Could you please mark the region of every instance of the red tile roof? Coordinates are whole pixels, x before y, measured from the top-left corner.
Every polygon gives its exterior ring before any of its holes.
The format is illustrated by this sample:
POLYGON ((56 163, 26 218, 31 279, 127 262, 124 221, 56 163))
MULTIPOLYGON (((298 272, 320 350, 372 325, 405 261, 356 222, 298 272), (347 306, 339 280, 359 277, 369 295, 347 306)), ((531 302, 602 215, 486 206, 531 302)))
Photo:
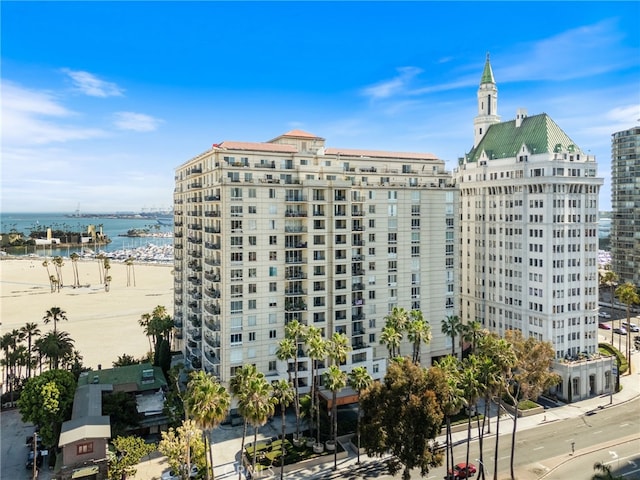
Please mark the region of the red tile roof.
POLYGON ((392 159, 431 160, 439 160, 434 154, 428 153, 397 152, 368 150, 353 149, 337 148, 326 148, 325 153, 329 155, 339 155, 337 154, 353 157, 362 157, 385 158, 392 159))

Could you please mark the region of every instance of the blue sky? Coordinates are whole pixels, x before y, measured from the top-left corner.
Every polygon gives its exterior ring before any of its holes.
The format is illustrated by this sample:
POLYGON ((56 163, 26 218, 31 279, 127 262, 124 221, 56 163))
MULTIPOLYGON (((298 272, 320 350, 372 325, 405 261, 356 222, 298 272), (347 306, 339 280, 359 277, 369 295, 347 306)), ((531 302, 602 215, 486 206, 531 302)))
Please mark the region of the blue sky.
POLYGON ((581 148, 596 156, 605 185, 601 195, 601 209, 610 209, 610 133, 640 124, 640 2, 389 2, 247 2, 91 2, 1 2, 2 157, 1 212, 73 212, 79 204, 82 212, 134 211, 171 206, 175 167, 223 140, 266 141, 296 127, 326 138, 328 146, 335 147, 434 153, 447 162, 449 170, 472 147, 477 88, 487 51, 490 55, 499 93, 498 112, 504 120, 514 119, 517 107, 527 108, 529 114, 548 113, 581 148))

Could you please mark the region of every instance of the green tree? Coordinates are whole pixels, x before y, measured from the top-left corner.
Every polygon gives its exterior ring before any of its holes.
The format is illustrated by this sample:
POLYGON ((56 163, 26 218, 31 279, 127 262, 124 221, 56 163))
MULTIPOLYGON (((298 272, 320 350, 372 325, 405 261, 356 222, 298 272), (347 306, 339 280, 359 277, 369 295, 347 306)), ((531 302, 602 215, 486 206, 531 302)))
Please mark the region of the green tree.
POLYGON ((27 364, 27 377, 30 378, 31 377, 32 357, 32 345, 34 338, 40 336, 41 332, 37 324, 33 322, 27 322, 20 330, 22 334, 27 340, 27 346, 28 358, 29 360, 27 364))
POLYGON ((554 349, 550 342, 542 342, 532 337, 524 338, 521 331, 515 330, 507 330, 504 337, 513 347, 516 359, 516 364, 513 371, 512 380, 505 392, 514 406, 515 410, 513 418, 510 470, 512 480, 515 480, 514 462, 519 401, 524 400, 530 400, 538 398, 543 392, 560 381, 559 375, 551 371, 551 367, 554 357, 554 349))
POLYGON ((108 475, 108 480, 124 480, 129 476, 134 476, 137 472, 137 466, 141 459, 155 451, 157 447, 155 443, 146 443, 144 439, 136 436, 118 436, 112 441, 113 451, 109 458, 108 475))
POLYGON ((112 438, 129 434, 131 430, 138 428, 141 420, 145 417, 137 411, 137 403, 135 397, 126 392, 118 391, 103 396, 102 405, 102 414, 110 417, 110 423, 112 430, 112 438))
POLYGON ((131 286, 131 281, 133 281, 133 285, 135 288, 136 284, 135 275, 134 262, 134 258, 130 255, 125 261, 125 262, 127 269, 127 286, 131 286))
POLYGON ((402 339, 402 333, 398 331, 396 327, 392 325, 387 325, 381 330, 380 341, 380 345, 386 345, 389 355, 389 359, 395 358, 400 352, 400 346, 402 339))
POLYGON ((286 436, 286 409, 295 399, 295 392, 290 383, 290 381, 282 380, 273 382, 273 399, 279 406, 281 414, 281 446, 280 469, 280 479, 284 480, 284 469, 286 454, 285 442, 286 436))
POLYGON ((40 435, 45 446, 52 447, 56 446, 62 423, 70 418, 75 392, 76 382, 71 372, 60 370, 49 370, 33 378, 27 379, 18 402, 18 406, 23 422, 30 422, 40 426, 40 435))
POLYGON ((361 406, 360 399, 364 391, 373 383, 373 379, 364 366, 357 366, 352 369, 348 376, 348 380, 351 387, 358 392, 358 404, 357 427, 357 440, 358 444, 357 457, 357 464, 360 464, 361 433, 360 429, 361 413, 361 406))
POLYGON ((460 387, 460 370, 458 358, 448 355, 435 364, 443 373, 445 377, 445 381, 441 401, 446 427, 445 440, 446 462, 446 467, 447 471, 453 468, 455 463, 453 455, 453 446, 451 424, 451 418, 461 410, 463 403, 463 392, 460 387))
MULTIPOLYGON (((211 449, 208 442, 212 430, 218 426, 227 416, 230 408, 231 400, 230 396, 226 389, 209 374, 200 370, 191 373, 185 396, 185 411, 188 417, 194 420, 196 424, 202 431, 205 449, 209 454, 210 458, 211 474, 213 471, 213 461, 211 449)), ((209 465, 206 465, 206 455, 205 458, 206 478, 211 479, 209 465)))
POLYGON ((124 353, 123 355, 119 356, 118 356, 117 360, 113 361, 112 364, 113 368, 117 367, 133 365, 141 363, 141 362, 131 355, 124 353))
POLYGON ((466 461, 467 465, 469 462, 471 438, 471 423, 472 417, 476 412, 476 404, 478 399, 482 393, 482 386, 478 380, 479 372, 479 363, 477 357, 473 355, 464 360, 461 365, 460 380, 460 387, 463 392, 465 404, 467 411, 467 436, 466 461))
POLYGON ((145 334, 149 340, 150 352, 152 349, 152 345, 159 346, 162 339, 166 339, 171 346, 172 338, 172 334, 175 324, 171 317, 164 306, 158 305, 153 310, 151 313, 142 314, 138 322, 143 329, 145 334))
POLYGON ((471 354, 475 353, 480 338, 483 334, 481 322, 475 321, 475 320, 463 325, 461 331, 463 341, 467 342, 471 344, 471 354))
POLYGON ((74 355, 74 340, 69 336, 68 332, 60 331, 57 332, 51 331, 36 340, 33 347, 38 351, 40 356, 48 359, 48 365, 49 369, 57 369, 61 366, 66 366, 73 363, 74 355))
POLYGON ((408 338, 412 343, 412 361, 417 364, 419 364, 421 359, 421 344, 429 344, 431 340, 431 329, 429 324, 424 318, 423 313, 419 310, 412 310, 410 313, 410 319, 407 325, 407 330, 408 338))
POLYGON ((332 364, 324 373, 324 381, 326 388, 332 392, 331 421, 331 437, 334 443, 334 465, 333 470, 337 469, 337 421, 337 393, 347 385, 347 376, 336 364, 332 364))
POLYGON ((47 273, 47 276, 50 283, 51 289, 52 294, 55 290, 54 283, 53 285, 52 279, 55 278, 51 273, 49 269, 50 262, 46 259, 45 259, 42 264, 46 269, 47 273))
POLYGON ((408 480, 412 469, 419 468, 422 475, 426 475, 431 468, 442 464, 442 454, 434 439, 439 433, 443 418, 443 414, 435 393, 430 387, 425 370, 411 362, 400 359, 390 363, 384 382, 375 382, 361 397, 363 415, 362 428, 362 438, 366 452, 371 456, 391 455, 387 465, 391 476, 403 469, 402 478, 408 480))
MULTIPOLYGON (((243 431, 241 445, 241 467, 244 467, 244 458, 245 444, 250 411, 245 410, 248 406, 247 402, 243 402, 243 397, 247 395, 251 381, 258 376, 263 376, 263 374, 257 371, 255 365, 251 364, 244 364, 241 368, 237 369, 235 374, 230 381, 230 389, 231 393, 238 401, 238 408, 239 412, 243 418, 243 431)), ((239 480, 241 480, 242 472, 242 468, 239 468, 238 475, 239 480)))
MULTIPOLYGON (((257 445, 257 438, 258 428, 264 425, 267 421, 269 417, 273 416, 275 403, 272 397, 272 386, 266 379, 264 375, 260 372, 258 375, 250 377, 247 383, 245 392, 240 397, 239 406, 244 415, 247 415, 248 423, 254 427, 254 447, 257 445)), ((252 463, 252 472, 256 473, 257 448, 254 448, 252 463)))
MULTIPOLYGON (((615 301, 614 292, 616 286, 619 280, 619 276, 615 272, 611 270, 607 270, 603 273, 599 273, 599 282, 601 286, 609 287, 610 291, 610 302, 611 300, 610 314, 613 319, 614 311, 614 305, 615 301)), ((611 332, 611 344, 614 345, 614 333, 612 327, 611 332)))
POLYGON ((62 267, 64 266, 64 262, 62 257, 60 256, 55 256, 52 260, 52 262, 55 268, 56 273, 56 277, 58 288, 58 289, 63 287, 62 267))
POLYGON ((44 316, 43 321, 45 325, 53 321, 53 330, 55 334, 57 327, 57 322, 63 320, 68 321, 66 314, 66 312, 59 307, 52 307, 46 311, 44 316))
POLYGON ((80 282, 78 269, 78 265, 79 255, 75 252, 74 252, 70 254, 70 258, 72 262, 72 266, 74 278, 74 285, 73 283, 74 288, 79 287, 80 287, 80 282))
POLYGON ((183 421, 181 425, 176 428, 169 428, 169 430, 161 432, 161 440, 158 446, 160 453, 166 456, 171 469, 175 472, 179 472, 182 480, 188 480, 189 474, 191 470, 191 465, 195 464, 201 472, 206 468, 206 461, 205 446, 203 442, 201 432, 194 421, 188 419, 183 421))
POLYGON ((444 320, 442 322, 442 333, 450 337, 452 342, 452 351, 451 355, 456 356, 455 350, 456 340, 457 336, 462 332, 463 328, 463 324, 458 316, 452 315, 454 316, 449 316, 444 320))
POLYGON ((311 407, 312 425, 314 425, 316 436, 316 445, 320 445, 320 433, 318 395, 319 389, 318 381, 319 371, 319 362, 325 359, 327 351, 327 342, 322 338, 321 331, 317 328, 312 326, 307 329, 305 340, 308 355, 312 362, 311 391, 311 407))
POLYGON ((640 303, 640 297, 637 292, 635 285, 630 282, 626 282, 615 290, 615 294, 626 307, 627 331, 626 346, 626 355, 628 367, 628 374, 632 374, 631 349, 631 333, 629 328, 631 316, 631 306, 640 303))
POLYGON ((596 473, 592 476, 592 480, 624 480, 625 476, 614 476, 611 471, 611 466, 608 465, 601 462, 596 462, 593 467, 593 468, 596 473))
POLYGON ((296 430, 295 437, 296 439, 300 437, 300 422, 299 399, 298 376, 297 347, 296 342, 291 338, 286 337, 279 342, 276 352, 276 356, 278 360, 286 362, 289 383, 292 383, 294 387, 294 404, 296 420, 296 430), (293 383, 290 375, 293 369, 295 376, 295 380, 293 383), (294 361, 292 368, 288 361, 293 359, 294 361))

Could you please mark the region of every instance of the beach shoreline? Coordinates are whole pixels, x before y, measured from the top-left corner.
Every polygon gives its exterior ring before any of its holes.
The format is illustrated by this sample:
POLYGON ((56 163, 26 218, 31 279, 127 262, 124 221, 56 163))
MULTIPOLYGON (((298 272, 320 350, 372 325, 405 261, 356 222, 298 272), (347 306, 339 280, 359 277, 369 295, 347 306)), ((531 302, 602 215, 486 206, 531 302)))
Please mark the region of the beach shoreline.
POLYGON ((107 292, 100 276, 100 262, 95 259, 80 259, 77 264, 80 287, 71 287, 74 282, 73 265, 69 259, 65 259, 62 274, 64 286, 57 292, 52 292, 47 276, 56 274, 53 265, 49 265, 49 273, 43 263, 47 257, 27 256, 2 256, 0 260, 0 330, 2 334, 22 327, 28 322, 37 324, 42 334, 54 329, 52 324, 45 325, 43 321, 46 311, 55 306, 65 311, 68 321, 58 322, 58 330, 66 331, 75 342, 75 348, 81 353, 83 366, 90 368, 111 368, 112 362, 125 353, 136 358, 144 356, 150 349, 149 342, 138 322, 142 314, 151 312, 158 305, 164 306, 171 315, 173 311, 173 264, 137 262, 131 267, 116 261, 111 261, 109 274, 112 278, 107 292))

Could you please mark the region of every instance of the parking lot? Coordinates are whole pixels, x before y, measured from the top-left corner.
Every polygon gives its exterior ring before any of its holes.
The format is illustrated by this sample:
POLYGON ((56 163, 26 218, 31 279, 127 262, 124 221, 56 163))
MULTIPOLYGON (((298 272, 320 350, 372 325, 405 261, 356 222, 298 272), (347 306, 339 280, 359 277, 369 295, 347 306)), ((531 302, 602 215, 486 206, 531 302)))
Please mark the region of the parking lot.
MULTIPOLYGON (((1 457, 0 468, 0 478, 5 479, 33 479, 33 471, 26 469, 26 462, 29 449, 25 443, 27 436, 33 435, 34 427, 32 424, 24 424, 17 409, 5 409, 0 414, 0 453, 1 457)), ((37 478, 40 480, 49 480, 51 477, 49 470, 45 468, 40 470, 37 478)))

